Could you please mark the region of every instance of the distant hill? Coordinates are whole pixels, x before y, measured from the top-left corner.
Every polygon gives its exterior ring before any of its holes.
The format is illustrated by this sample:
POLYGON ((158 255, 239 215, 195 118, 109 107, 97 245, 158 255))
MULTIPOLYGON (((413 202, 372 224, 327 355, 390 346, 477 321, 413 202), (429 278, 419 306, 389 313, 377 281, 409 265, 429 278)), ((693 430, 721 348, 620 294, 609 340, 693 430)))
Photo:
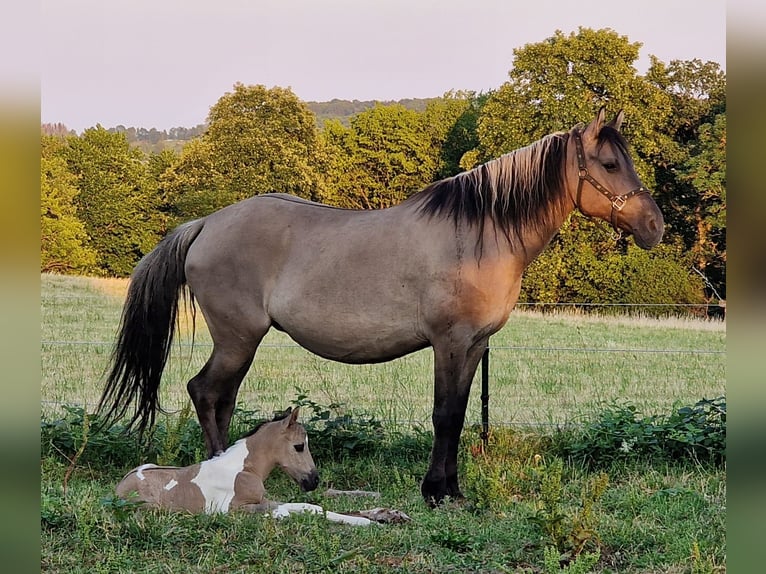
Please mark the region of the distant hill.
POLYGON ((350 118, 354 115, 358 113, 373 107, 378 104, 383 105, 400 104, 406 108, 418 111, 424 111, 428 103, 437 98, 411 98, 396 101, 390 100, 347 100, 335 99, 325 102, 304 102, 315 115, 317 119, 317 123, 321 128, 326 120, 331 119, 336 119, 348 127, 350 118))
MULTIPOLYGON (((128 141, 132 145, 140 148, 146 153, 157 152, 169 148, 179 152, 186 142, 204 133, 207 124, 200 124, 191 128, 175 127, 168 130, 159 130, 152 128, 116 126, 106 129, 111 132, 124 133, 128 141)), ((328 119, 337 119, 344 125, 348 126, 350 118, 354 115, 377 105, 399 104, 409 109, 417 111, 424 111, 429 102, 437 98, 409 98, 396 101, 390 100, 347 100, 335 99, 324 102, 305 102, 308 107, 316 116, 318 125, 320 129, 328 119)), ((42 123, 41 128, 42 133, 50 135, 77 135, 74 130, 70 130, 62 123, 42 123)))

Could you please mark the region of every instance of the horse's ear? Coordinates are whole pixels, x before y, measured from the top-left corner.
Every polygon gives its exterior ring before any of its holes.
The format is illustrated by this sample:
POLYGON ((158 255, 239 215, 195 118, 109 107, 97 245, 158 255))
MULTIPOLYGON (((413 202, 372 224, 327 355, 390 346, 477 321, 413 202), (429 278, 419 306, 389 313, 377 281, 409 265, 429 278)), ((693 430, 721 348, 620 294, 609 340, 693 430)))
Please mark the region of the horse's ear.
POLYGON ((624 110, 620 110, 615 118, 608 123, 607 125, 613 128, 617 131, 620 131, 622 124, 624 120, 624 110))
POLYGON ((601 130, 604 125, 605 120, 606 110, 604 106, 602 106, 596 115, 594 119, 585 129, 583 133, 583 139, 588 139, 595 140, 598 136, 601 130))

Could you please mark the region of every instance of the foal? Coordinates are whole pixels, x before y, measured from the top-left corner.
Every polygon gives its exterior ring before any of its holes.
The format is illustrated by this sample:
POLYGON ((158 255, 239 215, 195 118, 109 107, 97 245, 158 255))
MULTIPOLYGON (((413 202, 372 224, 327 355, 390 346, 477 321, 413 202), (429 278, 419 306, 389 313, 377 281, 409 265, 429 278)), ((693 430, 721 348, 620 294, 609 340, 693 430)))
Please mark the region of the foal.
POLYGON ((147 506, 198 513, 228 512, 237 509, 256 510, 270 510, 274 504, 265 501, 264 481, 275 466, 281 467, 305 491, 315 490, 319 483, 319 476, 309 450, 306 429, 296 421, 300 408, 296 408, 285 415, 260 425, 221 454, 211 459, 186 467, 159 466, 152 464, 145 464, 130 471, 116 487, 116 494, 122 498, 144 502, 147 506))
POLYGON ((186 467, 159 466, 149 463, 131 470, 116 487, 116 493, 120 498, 141 502, 150 507, 201 513, 210 513, 235 511, 268 512, 274 517, 281 518, 293 513, 305 512, 323 514, 328 520, 355 525, 369 525, 373 521, 361 516, 352 516, 324 511, 320 506, 306 503, 280 503, 266 500, 264 482, 274 467, 279 465, 305 492, 317 489, 319 477, 308 447, 308 438, 305 428, 297 422, 299 407, 273 420, 260 425, 221 454, 211 459, 186 467))

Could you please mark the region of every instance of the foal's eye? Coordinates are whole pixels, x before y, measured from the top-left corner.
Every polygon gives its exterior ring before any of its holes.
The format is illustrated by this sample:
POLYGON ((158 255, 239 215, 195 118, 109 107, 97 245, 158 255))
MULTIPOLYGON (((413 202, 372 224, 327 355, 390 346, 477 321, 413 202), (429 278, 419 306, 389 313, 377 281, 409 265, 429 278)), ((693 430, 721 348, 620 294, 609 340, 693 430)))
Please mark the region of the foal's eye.
POLYGON ((303 443, 299 444, 294 445, 295 450, 298 452, 303 452, 305 447, 305 444, 303 443))

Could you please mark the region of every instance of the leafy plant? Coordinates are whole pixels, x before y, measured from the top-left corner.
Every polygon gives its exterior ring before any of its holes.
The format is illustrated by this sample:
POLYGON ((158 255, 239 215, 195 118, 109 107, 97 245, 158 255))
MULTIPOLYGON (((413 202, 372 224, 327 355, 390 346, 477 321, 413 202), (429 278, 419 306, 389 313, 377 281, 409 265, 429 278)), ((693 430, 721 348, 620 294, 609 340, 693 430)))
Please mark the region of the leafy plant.
POLYGON ((600 413, 595 421, 586 425, 582 431, 567 431, 559 436, 561 453, 592 466, 608 464, 617 460, 632 460, 647 459, 672 461, 685 459, 690 456, 697 460, 720 464, 725 460, 726 414, 725 396, 710 400, 702 399, 693 406, 680 407, 668 417, 658 416, 640 417, 636 408, 631 405, 622 405, 608 408, 600 413))
POLYGON ((566 493, 562 483, 563 469, 563 460, 556 458, 548 464, 541 466, 538 471, 538 501, 536 510, 529 518, 553 544, 558 553, 569 559, 577 558, 589 542, 598 545, 599 538, 596 531, 597 519, 593 511, 595 504, 600 500, 609 484, 608 474, 602 473, 589 477, 582 489, 579 506, 573 509, 566 502, 566 493))
POLYGON ((103 507, 111 511, 115 517, 119 522, 123 522, 131 516, 135 511, 137 509, 141 507, 143 503, 139 501, 132 501, 123 499, 114 495, 110 495, 102 498, 100 502, 103 507))
POLYGON ((711 400, 703 399, 694 405, 680 408, 668 418, 666 425, 668 450, 681 456, 690 453, 699 459, 708 459, 718 463, 722 462, 725 456, 726 438, 726 402, 724 396, 711 400))
POLYGON ((545 437, 530 434, 507 428, 493 428, 489 434, 487 447, 475 439, 478 433, 468 434, 464 440, 461 474, 462 483, 473 505, 478 509, 497 511, 517 501, 534 488, 532 473, 542 459, 542 453, 550 449, 550 441, 545 437))
POLYGON ((63 407, 66 414, 60 418, 52 420, 41 419, 41 442, 42 454, 56 456, 71 462, 76 455, 80 463, 92 463, 101 466, 125 466, 137 462, 137 454, 144 449, 140 440, 134 435, 126 435, 123 427, 118 425, 107 429, 100 428, 98 415, 87 414, 82 407, 65 405, 63 407))
POLYGON ((572 574, 589 574, 600 558, 600 551, 598 550, 592 553, 583 553, 562 567, 560 554, 555 547, 549 546, 544 549, 544 574, 551 574, 561 573, 572 574))
POLYGON ((465 553, 472 549, 472 536, 461 527, 452 525, 448 525, 445 529, 435 532, 430 535, 430 539, 434 543, 458 553, 465 553))
POLYGON ((300 407, 309 413, 309 418, 303 422, 311 438, 311 449, 314 454, 331 458, 336 457, 340 454, 351 454, 377 448, 380 444, 383 433, 383 424, 373 415, 345 411, 344 403, 333 403, 329 405, 323 405, 309 398, 305 391, 298 389, 298 396, 291 403, 296 407, 300 407))

